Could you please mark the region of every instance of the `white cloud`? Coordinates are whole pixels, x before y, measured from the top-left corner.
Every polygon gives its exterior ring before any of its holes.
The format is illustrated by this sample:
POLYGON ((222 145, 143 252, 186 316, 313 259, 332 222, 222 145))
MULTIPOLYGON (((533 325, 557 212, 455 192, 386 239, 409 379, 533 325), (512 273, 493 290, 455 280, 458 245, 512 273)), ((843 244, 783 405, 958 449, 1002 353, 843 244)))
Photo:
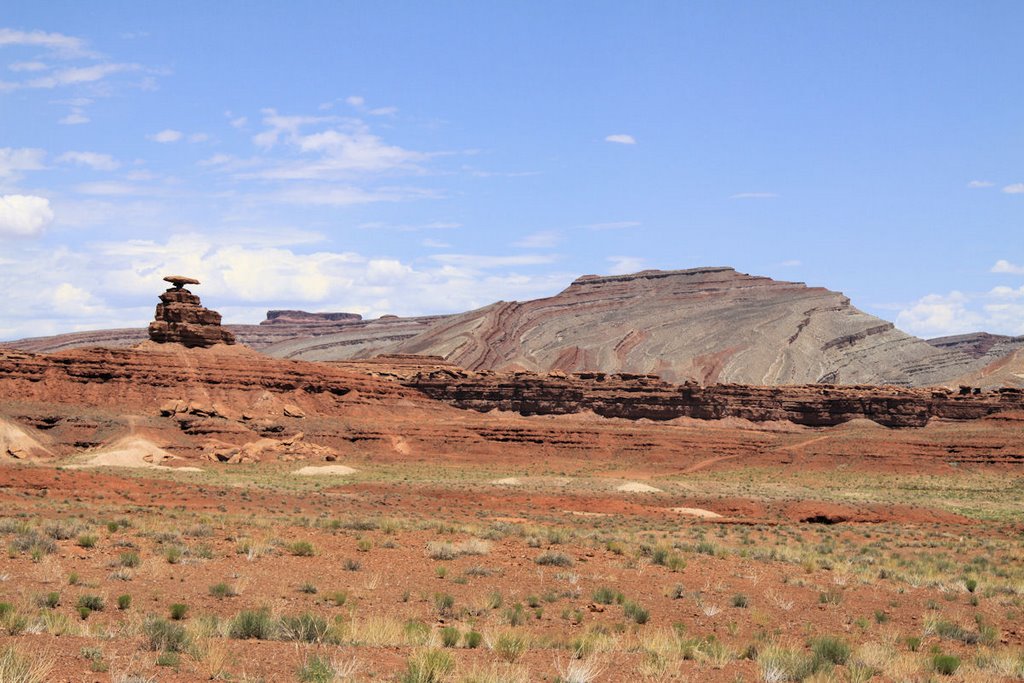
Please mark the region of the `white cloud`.
POLYGON ((86 49, 84 41, 79 38, 58 33, 49 33, 42 31, 23 31, 6 28, 0 28, 0 46, 13 45, 39 47, 52 52, 59 56, 67 58, 96 56, 92 52, 86 49))
POLYGON ((802 265, 802 261, 795 259, 791 259, 783 261, 778 264, 781 267, 797 267, 802 265))
POLYGON ((972 180, 967 183, 967 187, 972 189, 976 189, 992 187, 994 184, 993 182, 986 180, 972 180))
POLYGON ((185 135, 180 131, 172 129, 165 129, 148 137, 149 139, 159 143, 170 143, 180 141, 185 135))
POLYGON ((612 134, 605 137, 604 140, 608 142, 614 143, 631 145, 636 144, 636 140, 632 135, 626 134, 612 134))
POLYGON ((0 196, 0 236, 31 237, 39 235, 54 219, 54 214, 50 206, 49 200, 43 197, 28 195, 13 194, 0 196))
POLYGON ((0 148, 0 180, 14 180, 21 177, 23 171, 41 170, 45 168, 43 161, 46 154, 44 150, 36 148, 7 148, 0 148))
POLYGON ((365 104, 365 98, 361 96, 350 96, 345 99, 346 103, 351 106, 357 108, 363 107, 365 104))
POLYGON ((65 116, 59 119, 58 123, 64 125, 79 125, 89 123, 90 119, 81 108, 73 108, 72 111, 65 116))
POLYGON ((398 107, 392 106, 387 106, 385 107, 380 107, 372 109, 367 112, 369 115, 378 116, 392 116, 396 115, 398 111, 398 107))
POLYGON ((36 78, 17 85, 23 87, 39 89, 47 89, 98 82, 114 74, 141 70, 141 66, 137 64, 117 63, 106 63, 80 67, 73 67, 57 70, 48 75, 36 78))
POLYGON ((380 222, 373 222, 363 223, 358 226, 360 229, 381 230, 390 230, 404 232, 413 232, 429 230, 445 230, 456 229, 462 227, 462 223, 447 221, 433 221, 433 222, 421 224, 395 224, 380 222))
POLYGON ((769 192, 743 192, 734 194, 729 197, 731 199, 772 199, 780 197, 777 193, 769 192))
POLYGON ((1024 194, 1024 183, 1015 183, 1006 186, 1002 188, 1002 192, 1010 194, 1024 194))
POLYGON ((984 293, 964 293, 956 290, 946 294, 929 294, 900 311, 895 322, 899 328, 922 337, 935 337, 981 331, 1000 334, 1024 335, 1024 286, 1017 289, 1000 285, 984 293))
POLYGON ((528 235, 517 241, 513 242, 513 246, 521 248, 534 249, 543 249, 552 248, 558 245, 561 240, 561 235, 554 231, 542 231, 528 235))
POLYGON ((8 69, 14 72, 36 72, 45 70, 50 67, 45 63, 37 61, 28 61, 26 62, 16 62, 9 65, 8 69))
POLYGON ((990 272, 995 273, 1000 273, 1020 275, 1024 275, 1024 265, 1018 265, 1010 262, 1004 259, 1000 259, 991 267, 990 272))
POLYGON ((238 128, 242 128, 247 125, 249 119, 245 116, 240 116, 230 120, 229 122, 232 127, 238 128))
POLYGON ((199 143, 207 141, 211 138, 207 133, 194 133, 188 136, 188 141, 192 143, 199 143))
POLYGON ((446 249, 451 247, 451 244, 430 238, 426 238, 421 241, 421 245, 428 248, 437 249, 446 249))
POLYGON ((120 163, 114 159, 111 155, 92 152, 69 151, 56 158, 58 162, 87 166, 95 170, 110 171, 115 170, 120 167, 120 163))
POLYGON ((282 115, 272 108, 262 109, 264 125, 269 126, 267 130, 260 132, 251 139, 257 146, 269 149, 276 145, 282 137, 286 139, 294 140, 298 137, 300 128, 315 124, 333 121, 337 119, 331 116, 323 117, 295 115, 282 115))
POLYGON ((634 273, 645 269, 645 265, 644 258, 632 256, 611 256, 605 259, 611 263, 609 273, 615 275, 634 273))

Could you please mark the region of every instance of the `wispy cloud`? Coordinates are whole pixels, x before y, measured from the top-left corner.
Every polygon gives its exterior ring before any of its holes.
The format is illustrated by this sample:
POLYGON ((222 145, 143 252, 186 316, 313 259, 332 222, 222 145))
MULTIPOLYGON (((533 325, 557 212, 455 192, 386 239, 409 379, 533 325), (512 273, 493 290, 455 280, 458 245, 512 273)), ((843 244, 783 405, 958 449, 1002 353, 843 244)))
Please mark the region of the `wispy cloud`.
POLYGON ((995 273, 1020 275, 1024 275, 1024 265, 1020 265, 1012 263, 1008 260, 1000 259, 991 267, 990 272, 995 273))
POLYGON ((991 181, 985 180, 972 180, 967 183, 966 187, 973 189, 978 189, 991 187, 995 184, 991 181))
POLYGON ((1002 188, 1002 192, 1009 194, 1024 194, 1024 183, 1015 183, 1006 186, 1002 188))
POLYGON ((610 134, 603 139, 607 142, 630 145, 636 144, 636 140, 632 135, 626 134, 610 134))
POLYGON ((97 55, 86 47, 86 42, 79 38, 55 32, 50 33, 38 30, 34 31, 24 31, 7 28, 0 28, 0 46, 25 46, 41 48, 62 58, 69 59, 83 57, 96 57, 97 55))
POLYGON ((795 259, 791 259, 783 261, 778 264, 781 267, 797 267, 802 265, 802 261, 795 259))
POLYGON ((548 254, 532 254, 493 256, 489 255, 460 254, 435 254, 428 258, 438 262, 455 266, 479 269, 488 269, 515 266, 528 266, 550 264, 556 260, 556 256, 548 254))
POLYGON ((41 170, 45 168, 43 161, 46 154, 44 150, 36 148, 7 148, 0 148, 0 181, 7 180, 18 180, 25 171, 41 170))
POLYGON ((618 230, 639 227, 642 223, 638 221, 617 221, 615 222, 604 222, 588 224, 584 226, 589 229, 601 231, 606 230, 618 230))
POLYGON ((555 231, 541 231, 526 236, 512 243, 514 247, 530 249, 546 249, 553 248, 559 244, 561 240, 561 235, 555 231))
POLYGON ((618 275, 632 273, 640 271, 645 268, 645 261, 643 258, 634 256, 609 256, 606 260, 610 263, 609 274, 618 275))
POLYGON ((59 163, 64 163, 85 166, 87 166, 95 170, 108 171, 116 170, 121 164, 110 155, 92 152, 74 151, 69 151, 59 156, 56 160, 59 163))
POLYGON ((58 123, 62 125, 82 125, 90 122, 91 120, 82 108, 78 107, 74 107, 68 114, 58 120, 58 123))
POLYGON ((753 199, 755 200, 760 199, 774 199, 779 197, 779 194, 772 192, 740 192, 732 195, 728 198, 736 200, 753 199))
POLYGON ((165 129, 146 137, 151 140, 160 143, 171 143, 179 141, 184 138, 184 133, 181 131, 173 129, 165 129))
POLYGON ((363 188, 352 186, 324 185, 312 186, 303 185, 286 187, 277 191, 256 197, 253 199, 266 199, 286 203, 315 206, 350 206, 381 202, 399 202, 420 199, 437 198, 438 194, 432 191, 419 188, 406 187, 363 188))
POLYGON ((371 222, 363 223, 358 226, 360 229, 377 230, 390 230, 404 232, 414 232, 432 230, 447 230, 456 229, 462 227, 462 223, 447 221, 434 221, 429 223, 417 224, 394 224, 382 222, 371 222))

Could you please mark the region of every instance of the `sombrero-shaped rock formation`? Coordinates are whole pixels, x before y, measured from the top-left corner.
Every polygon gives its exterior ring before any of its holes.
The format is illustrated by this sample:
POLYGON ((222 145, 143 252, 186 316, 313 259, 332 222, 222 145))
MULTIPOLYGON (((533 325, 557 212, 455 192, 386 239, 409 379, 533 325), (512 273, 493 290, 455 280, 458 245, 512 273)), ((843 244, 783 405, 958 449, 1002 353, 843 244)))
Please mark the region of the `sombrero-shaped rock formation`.
POLYGON ((199 297, 183 287, 187 284, 200 285, 198 280, 183 276, 171 275, 163 279, 174 285, 159 296, 161 303, 157 305, 155 319, 149 326, 149 336, 152 341, 160 343, 180 343, 187 347, 202 347, 206 348, 219 344, 235 344, 235 336, 221 327, 221 315, 217 312, 203 307, 199 297))

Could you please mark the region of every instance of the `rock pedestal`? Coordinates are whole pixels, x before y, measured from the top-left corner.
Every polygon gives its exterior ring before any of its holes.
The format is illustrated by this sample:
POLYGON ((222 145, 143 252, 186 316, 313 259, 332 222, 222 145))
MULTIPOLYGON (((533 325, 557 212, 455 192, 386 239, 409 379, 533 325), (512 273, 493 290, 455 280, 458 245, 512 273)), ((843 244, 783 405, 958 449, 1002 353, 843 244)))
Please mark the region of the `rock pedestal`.
POLYGON ((202 307, 200 298, 175 282, 175 286, 162 293, 159 297, 162 302, 156 306, 155 320, 149 325, 148 333, 151 340, 158 343, 179 343, 187 347, 201 347, 206 348, 219 344, 235 344, 235 336, 221 327, 221 316, 218 312, 202 307))

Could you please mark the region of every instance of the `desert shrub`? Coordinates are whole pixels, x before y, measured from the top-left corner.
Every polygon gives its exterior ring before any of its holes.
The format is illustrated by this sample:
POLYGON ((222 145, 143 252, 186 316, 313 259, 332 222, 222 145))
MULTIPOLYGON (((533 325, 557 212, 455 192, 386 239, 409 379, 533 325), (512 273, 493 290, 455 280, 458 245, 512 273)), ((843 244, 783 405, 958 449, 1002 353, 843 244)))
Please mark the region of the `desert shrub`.
POLYGON ((446 626, 441 631, 441 640, 444 647, 456 647, 462 637, 462 635, 458 628, 453 626, 446 626))
POLYGON ((328 658, 317 655, 312 655, 304 660, 302 664, 296 672, 297 679, 302 683, 333 683, 337 678, 338 672, 336 672, 334 664, 328 658))
POLYGON ((140 557, 137 552, 130 551, 126 552, 120 553, 119 558, 119 562, 120 566, 130 568, 138 567, 140 563, 140 557))
POLYGON ((142 628, 149 649, 153 651, 180 652, 185 648, 188 638, 184 627, 162 618, 151 616, 144 621, 142 628))
POLYGON ((781 683, 789 681, 802 681, 814 674, 814 664, 812 658, 804 653, 777 645, 769 645, 759 649, 756 656, 761 679, 767 683, 781 683))
POLYGON ((59 592, 48 592, 40 601, 40 606, 52 609, 59 606, 61 597, 59 592))
POLYGON ((182 620, 186 617, 188 610, 188 605, 181 603, 175 603, 170 606, 170 616, 172 620, 178 621, 182 620))
POLYGON ((520 603, 515 603, 514 605, 506 609, 503 614, 504 620, 511 626, 522 626, 527 620, 523 607, 520 603))
POLYGON ((953 640, 957 640, 966 644, 976 644, 980 639, 979 634, 969 631, 957 623, 943 620, 940 620, 934 623, 933 628, 936 634, 943 638, 953 640))
POLYGON ((436 560, 453 560, 456 556, 455 550, 452 543, 446 542, 431 541, 427 547, 427 553, 429 558, 436 560))
POLYGON ((360 539, 356 545, 358 551, 363 552, 367 552, 371 550, 373 545, 371 539, 360 539))
POLYGON ((91 595, 80 596, 76 604, 77 608, 86 608, 92 611, 102 611, 105 606, 104 600, 101 596, 91 595))
POLYGON ((180 656, 177 652, 171 651, 163 651, 157 657, 154 663, 158 666, 177 668, 180 664, 180 656))
POLYGON ((98 540, 98 536, 91 534, 83 534, 78 536, 76 542, 78 546, 86 549, 93 548, 96 544, 98 540))
POLYGON ((558 552, 546 552, 535 558, 535 563, 541 565, 549 566, 568 567, 572 566, 574 562, 572 558, 564 553, 558 552))
POLYGON ((632 601, 628 601, 624 603, 624 615, 636 623, 641 625, 646 623, 649 619, 649 611, 637 603, 632 601))
POLYGON ((464 635, 463 641, 466 648, 475 649, 481 645, 483 638, 482 634, 479 631, 471 630, 464 635))
POLYGON ((417 645, 424 645, 429 641, 431 633, 430 627, 425 623, 417 619, 411 619, 406 621, 402 628, 405 639, 408 644, 417 645))
POLYGON ((329 627, 325 619, 313 614, 306 613, 296 616, 282 616, 278 624, 278 632, 282 640, 286 640, 313 643, 325 642, 329 632, 329 627))
POLYGON ((274 622, 267 607, 256 610, 245 610, 236 615, 231 621, 229 627, 229 637, 236 639, 242 639, 271 640, 274 635, 274 622))
POLYGON ((163 554, 166 561, 170 564, 177 564, 180 560, 183 554, 183 550, 181 546, 175 545, 170 545, 164 550, 163 554))
POLYGON ((56 545, 52 539, 42 535, 35 530, 31 530, 18 535, 10 542, 9 547, 12 553, 23 553, 27 552, 35 559, 44 555, 51 554, 56 551, 56 545))
POLYGON ((305 557, 313 556, 315 553, 313 545, 308 541, 297 541, 287 545, 286 548, 291 555, 305 557))
POLYGON ((219 582, 221 583, 214 584, 209 587, 209 594, 218 599, 223 599, 229 597, 233 597, 237 595, 237 593, 231 585, 225 582, 219 582))
POLYGON ((46 525, 45 530, 46 535, 55 540, 67 540, 76 536, 81 529, 80 525, 74 522, 61 521, 57 521, 46 525))
POLYGON ((131 605, 132 599, 130 595, 126 594, 123 594, 117 597, 117 608, 120 610, 127 610, 131 605))
POLYGON ((609 605, 614 603, 621 604, 624 600, 624 595, 620 592, 608 587, 604 587, 596 589, 592 596, 595 603, 609 605))
POLYGON ((439 683, 455 668, 455 661, 451 654, 439 649, 429 649, 418 652, 407 661, 407 670, 400 680, 404 683, 439 683))
POLYGON ((329 599, 334 603, 334 605, 339 607, 345 605, 348 599, 348 594, 343 591, 336 591, 330 595, 329 599))
POLYGON ((436 593, 434 596, 434 605, 440 617, 448 616, 451 614, 454 603, 454 597, 449 594, 436 593))
POLYGON ((731 603, 734 607, 741 608, 746 608, 749 604, 749 600, 747 596, 743 594, 737 594, 733 596, 731 603))
POLYGON ((500 658, 510 663, 516 662, 527 649, 527 642, 525 637, 521 634, 513 632, 505 632, 498 636, 494 644, 494 651, 500 658))
POLYGON ((305 594, 317 594, 319 589, 313 584, 308 582, 301 585, 298 590, 305 594))
POLYGON ((361 562, 355 559, 350 558, 346 559, 343 566, 348 571, 359 571, 361 568, 361 562))
POLYGON ((814 659, 815 670, 825 665, 844 665, 850 657, 851 651, 850 647, 844 640, 831 636, 822 636, 811 641, 811 649, 814 659))
POLYGON ((940 654, 935 654, 932 659, 932 667, 934 671, 942 675, 949 676, 953 675, 959 668, 961 664, 960 658, 954 655, 940 654))
POLYGON ((23 654, 11 645, 0 649, 0 681, 10 681, 14 683, 46 683, 51 680, 49 674, 53 664, 53 659, 45 657, 33 658, 23 654))

